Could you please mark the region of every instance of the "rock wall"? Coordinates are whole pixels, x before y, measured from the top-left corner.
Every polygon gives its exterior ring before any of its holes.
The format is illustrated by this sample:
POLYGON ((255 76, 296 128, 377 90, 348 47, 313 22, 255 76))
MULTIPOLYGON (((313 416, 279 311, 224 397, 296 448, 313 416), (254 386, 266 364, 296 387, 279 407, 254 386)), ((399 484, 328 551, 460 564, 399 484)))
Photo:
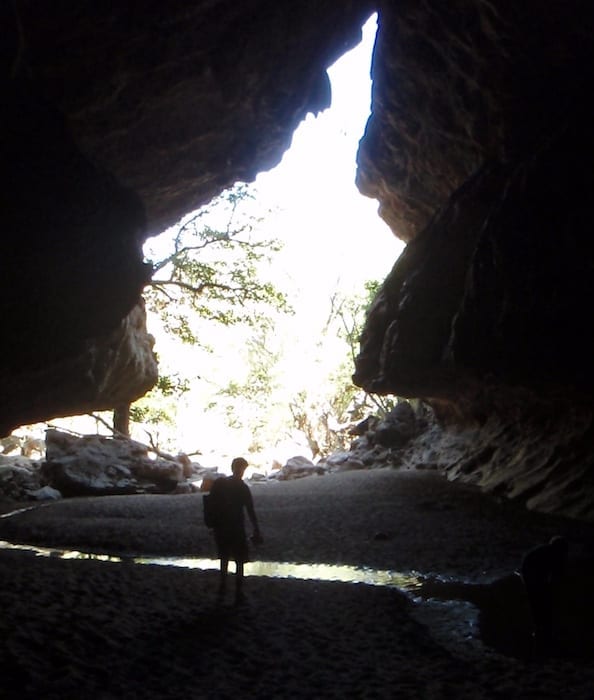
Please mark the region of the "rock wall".
POLYGON ((360 149, 358 182, 363 190, 381 198, 386 219, 410 242, 386 280, 369 312, 354 375, 355 383, 371 391, 425 398, 434 408, 441 427, 430 435, 441 450, 435 462, 453 477, 470 480, 539 509, 593 519, 594 467, 591 415, 594 341, 586 317, 594 294, 592 214, 587 204, 594 181, 589 161, 594 149, 586 96, 593 83, 592 7, 574 6, 575 15, 557 3, 548 4, 546 17, 535 7, 479 3, 459 3, 462 15, 434 2, 394 9, 401 21, 392 35, 384 27, 375 62, 377 106, 360 149), (432 18, 436 30, 420 38, 414 29, 432 18), (403 84, 389 81, 396 73, 407 77, 403 84), (414 111, 416 122, 405 116, 414 111))
POLYGON ((583 303, 594 296, 592 214, 585 204, 594 184, 594 174, 583 154, 594 149, 588 114, 572 113, 536 154, 509 164, 489 163, 459 189, 432 222, 409 244, 387 278, 369 313, 355 375, 356 382, 369 390, 456 400, 477 390, 486 381, 525 386, 538 392, 563 387, 566 392, 591 392, 594 385, 594 369, 589 360, 594 351, 594 339, 585 320, 583 303))
POLYGON ((360 146, 357 182, 362 192, 380 200, 380 212, 399 237, 408 242, 423 230, 436 211, 445 205, 452 193, 486 161, 513 162, 538 150, 565 120, 576 104, 583 103, 592 81, 592 34, 594 27, 594 7, 578 0, 546 2, 546 8, 537 0, 515 3, 504 0, 462 0, 447 3, 436 0, 406 0, 380 3, 378 35, 372 70, 373 86, 372 115, 360 146))
POLYGON ((154 338, 146 332, 146 316, 143 303, 139 302, 111 332, 92 339, 64 358, 53 359, 43 366, 25 373, 9 374, 3 378, 2 393, 11 399, 3 414, 19 417, 21 424, 28 424, 66 415, 73 415, 111 409, 141 397, 154 386, 158 377, 157 359, 153 351, 154 338))
MULTIPOLYGON (((560 398, 574 406, 577 423, 586 425, 594 380, 588 311, 592 298, 591 138, 587 102, 594 80, 594 4, 582 1, 414 0, 366 2, 319 0, 288 4, 271 0, 115 3, 22 0, 0 6, 0 96, 0 169, 2 180, 0 283, 0 435, 22 423, 137 398, 157 377, 149 337, 141 321, 132 323, 137 343, 120 342, 150 274, 142 260, 142 242, 238 180, 250 180, 279 161, 302 117, 325 108, 331 99, 325 68, 359 40, 361 24, 376 10, 380 31, 374 53, 372 114, 359 148, 357 183, 362 192, 379 200, 381 215, 408 245, 371 308, 355 370, 355 381, 370 390, 426 399, 434 407, 444 429, 467 435, 470 455, 485 425, 508 425, 507 415, 518 416, 511 446, 542 439, 556 451, 568 429, 558 410, 560 398), (529 406, 548 412, 551 421, 532 421, 529 406)), ((453 469, 460 475, 505 473, 512 494, 518 459, 494 460, 485 449, 475 468, 453 469)), ((592 446, 586 430, 572 447, 586 465, 592 446)), ((583 477, 583 498, 588 498, 589 478, 583 477)), ((570 460, 561 460, 559 469, 571 469, 570 460)))

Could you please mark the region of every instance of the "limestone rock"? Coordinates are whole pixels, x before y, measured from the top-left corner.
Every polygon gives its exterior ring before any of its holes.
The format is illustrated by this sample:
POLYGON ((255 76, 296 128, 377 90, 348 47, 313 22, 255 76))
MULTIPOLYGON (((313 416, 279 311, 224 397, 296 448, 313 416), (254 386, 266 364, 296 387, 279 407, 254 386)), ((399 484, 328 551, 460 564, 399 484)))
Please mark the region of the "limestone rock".
POLYGON ((354 456, 349 452, 335 452, 327 457, 323 462, 330 471, 346 471, 364 469, 365 465, 363 461, 354 456))
MULTIPOLYGON (((86 342, 74 351, 66 361, 49 361, 47 365, 37 368, 33 374, 24 376, 17 374, 3 377, 0 365, 1 390, 6 400, 20 416, 23 423, 31 423, 60 416, 102 410, 109 410, 122 403, 129 403, 144 395, 156 382, 158 375, 157 359, 153 350, 154 338, 147 331, 144 303, 139 301, 110 333, 86 342), (35 391, 36 401, 30 401, 29 391, 35 391)), ((63 323, 68 323, 68 318, 62 318, 63 323)), ((70 331, 64 329, 66 337, 70 331)))
POLYGON ((301 478, 314 475, 321 475, 325 473, 325 468, 321 465, 316 465, 304 456, 294 456, 289 458, 278 474, 277 472, 274 477, 283 480, 287 480, 301 478))
POLYGON ((41 501, 51 501, 58 500, 62 498, 62 494, 58 490, 47 485, 33 491, 28 491, 27 494, 32 500, 41 501))
POLYGON ((87 436, 79 438, 50 429, 46 435, 46 459, 42 469, 43 476, 47 483, 61 492, 65 497, 91 495, 110 495, 149 492, 168 493, 174 491, 183 478, 183 466, 178 462, 158 459, 154 460, 149 458, 147 448, 131 440, 108 438, 100 436, 87 436))
POLYGON ((415 430, 415 415, 413 410, 408 402, 400 402, 377 424, 374 430, 374 442, 385 447, 402 447, 414 436, 415 430))
POLYGON ((18 501, 26 499, 29 492, 34 492, 41 487, 41 482, 39 473, 38 464, 33 460, 20 456, 8 456, 0 455, 0 495, 4 497, 18 501))
POLYGON ((120 324, 137 304, 152 272, 143 262, 142 245, 148 236, 157 234, 237 181, 252 181, 258 172, 277 165, 291 142, 294 129, 309 112, 317 113, 329 105, 330 91, 326 68, 360 39, 362 24, 374 8, 369 2, 303 2, 290 7, 269 0, 258 5, 221 1, 206 5, 174 0, 137 9, 118 3, 111 5, 87 3, 76 12, 61 4, 39 8, 11 5, 0 10, 3 33, 1 144, 0 172, 4 188, 1 220, 3 235, 0 291, 2 324, 10 340, 0 346, 0 436, 18 425, 92 409, 113 408, 114 393, 133 401, 154 384, 154 373, 127 376, 122 388, 104 382, 113 375, 108 365, 120 324))

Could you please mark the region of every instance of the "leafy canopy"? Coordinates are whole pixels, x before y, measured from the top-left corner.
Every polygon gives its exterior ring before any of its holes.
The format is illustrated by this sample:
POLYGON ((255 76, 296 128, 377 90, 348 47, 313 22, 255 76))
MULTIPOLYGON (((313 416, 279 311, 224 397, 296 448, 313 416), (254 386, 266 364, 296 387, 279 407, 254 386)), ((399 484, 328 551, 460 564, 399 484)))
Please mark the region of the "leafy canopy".
MULTIPOLYGON (((279 240, 265 238, 258 232, 261 219, 249 212, 254 197, 246 184, 239 184, 223 193, 208 206, 190 214, 176 226, 159 236, 147 250, 146 259, 153 269, 153 277, 144 294, 148 314, 158 317, 162 333, 175 337, 185 344, 199 346, 204 350, 211 350, 204 339, 212 336, 213 324, 219 327, 234 326, 261 328, 266 325, 271 314, 292 312, 285 296, 265 275, 265 271, 282 246, 279 240)), ((156 387, 130 407, 130 419, 155 429, 160 425, 174 425, 179 398, 190 391, 193 378, 182 377, 183 369, 177 366, 171 374, 161 374, 156 387)))
POLYGON ((181 223, 169 238, 169 247, 148 260, 154 271, 152 280, 144 293, 148 309, 159 315, 165 331, 173 333, 186 343, 195 344, 199 342, 196 327, 196 320, 213 321, 222 325, 242 324, 257 325, 268 308, 290 312, 286 297, 273 283, 263 278, 263 268, 282 247, 277 239, 262 239, 257 234, 257 226, 260 220, 246 212, 247 206, 254 198, 245 184, 238 184, 215 199, 212 204, 193 213, 181 223))

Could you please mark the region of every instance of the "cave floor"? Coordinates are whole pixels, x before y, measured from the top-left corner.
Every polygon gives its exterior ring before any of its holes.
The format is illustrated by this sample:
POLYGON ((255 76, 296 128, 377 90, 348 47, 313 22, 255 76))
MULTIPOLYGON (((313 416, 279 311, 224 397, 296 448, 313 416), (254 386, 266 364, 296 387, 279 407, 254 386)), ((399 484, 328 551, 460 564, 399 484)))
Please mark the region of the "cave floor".
POLYGON ((214 557, 212 536, 202 523, 201 495, 111 497, 67 500, 0 520, 0 539, 64 549, 124 556, 121 562, 48 556, 13 550, 0 551, 1 592, 0 661, 9 697, 103 698, 268 697, 455 698, 566 697, 590 699, 594 678, 592 659, 592 526, 529 512, 514 504, 489 497, 470 486, 450 483, 437 472, 380 470, 332 474, 293 481, 251 485, 265 540, 251 558, 269 562, 341 564, 414 574, 426 581, 425 590, 411 596, 397 587, 250 576, 246 582, 247 602, 241 606, 216 599, 217 571, 134 564, 129 556, 214 557), (516 571, 524 551, 561 533, 570 539, 570 561, 558 611, 557 636, 553 647, 530 654, 526 603, 516 571))

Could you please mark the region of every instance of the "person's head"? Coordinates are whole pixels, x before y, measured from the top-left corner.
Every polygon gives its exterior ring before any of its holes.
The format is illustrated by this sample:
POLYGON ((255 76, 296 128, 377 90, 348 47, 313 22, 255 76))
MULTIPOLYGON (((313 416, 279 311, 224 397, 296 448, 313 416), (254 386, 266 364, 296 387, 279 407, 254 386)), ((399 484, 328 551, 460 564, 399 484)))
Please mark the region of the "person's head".
POLYGON ((237 457, 232 460, 231 469, 234 477, 242 478, 245 471, 248 465, 248 463, 245 459, 241 457, 237 457))

